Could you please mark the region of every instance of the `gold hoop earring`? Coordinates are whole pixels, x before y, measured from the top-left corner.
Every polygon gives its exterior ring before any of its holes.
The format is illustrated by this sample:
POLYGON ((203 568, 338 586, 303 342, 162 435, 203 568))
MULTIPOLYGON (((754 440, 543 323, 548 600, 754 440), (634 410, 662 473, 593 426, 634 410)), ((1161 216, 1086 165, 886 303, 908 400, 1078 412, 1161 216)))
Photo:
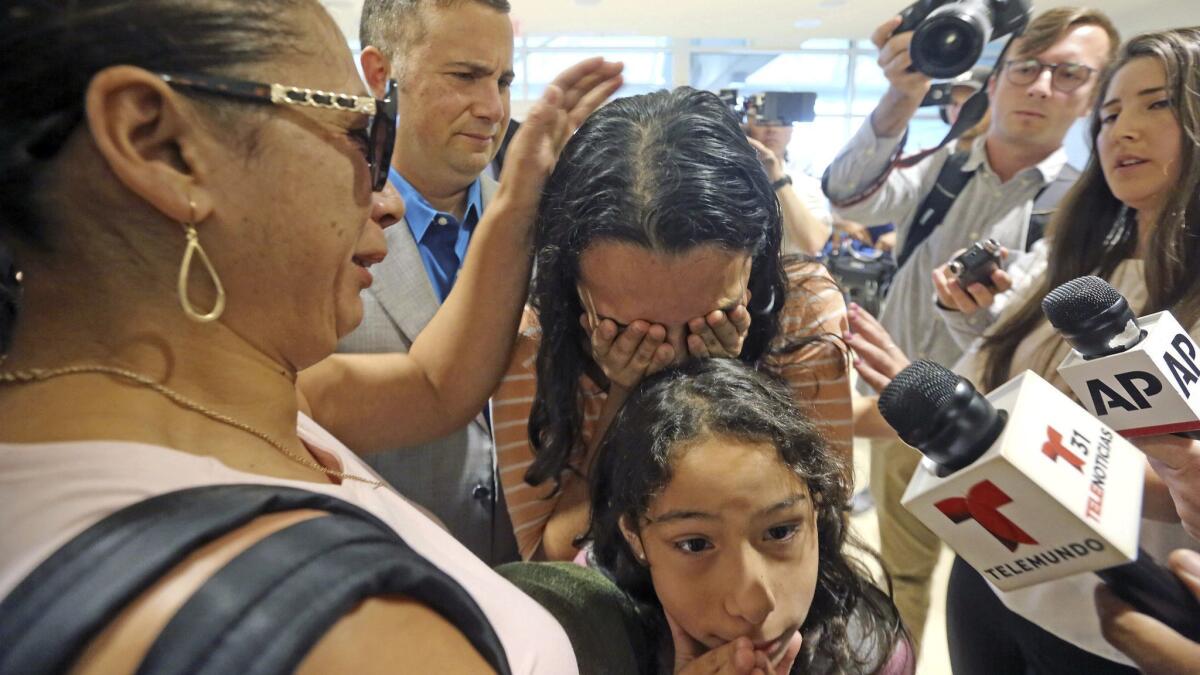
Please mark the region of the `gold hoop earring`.
POLYGON ((189 199, 191 214, 189 222, 181 223, 187 239, 187 243, 178 278, 178 293, 182 309, 190 319, 202 323, 214 321, 222 315, 225 305, 225 292, 214 267, 199 242, 198 233, 194 226, 195 216, 195 203, 189 199), (197 255, 203 264, 216 290, 217 295, 213 308, 204 315, 192 305, 188 297, 188 289, 190 269, 193 259, 197 255))

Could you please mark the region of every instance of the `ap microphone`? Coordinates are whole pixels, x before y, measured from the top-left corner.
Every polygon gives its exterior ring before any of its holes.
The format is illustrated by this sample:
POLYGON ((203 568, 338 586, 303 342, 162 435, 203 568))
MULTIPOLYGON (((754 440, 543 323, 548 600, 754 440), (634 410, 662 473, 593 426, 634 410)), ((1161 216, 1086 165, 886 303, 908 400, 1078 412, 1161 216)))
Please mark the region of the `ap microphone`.
POLYGON ((1049 292, 1042 302, 1043 313, 1073 349, 1059 366, 1058 371, 1082 403, 1097 417, 1126 437, 1200 431, 1200 396, 1195 396, 1200 379, 1196 344, 1169 312, 1160 312, 1136 320, 1125 298, 1104 280, 1094 276, 1085 276, 1070 281, 1049 292))
POLYGON ((1137 548, 1144 475, 1144 456, 1129 443, 1039 376, 1027 371, 984 398, 969 382, 936 363, 918 360, 899 373, 880 394, 878 405, 883 416, 904 441, 925 455, 900 502, 998 589, 1013 590, 1083 572, 1095 572, 1125 601, 1192 640, 1200 640, 1200 604, 1177 578, 1137 548))

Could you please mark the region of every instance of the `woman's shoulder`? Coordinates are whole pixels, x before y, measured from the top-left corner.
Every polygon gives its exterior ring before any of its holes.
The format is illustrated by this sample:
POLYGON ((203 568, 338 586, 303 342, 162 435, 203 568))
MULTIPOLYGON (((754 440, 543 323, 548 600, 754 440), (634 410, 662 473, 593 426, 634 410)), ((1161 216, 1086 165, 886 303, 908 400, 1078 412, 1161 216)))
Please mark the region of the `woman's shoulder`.
POLYGON ((782 257, 782 267, 790 290, 794 287, 802 287, 810 285, 815 285, 822 288, 837 288, 837 284, 833 277, 826 267, 819 261, 806 256, 793 255, 782 257))
POLYGON ((821 263, 808 259, 796 257, 785 259, 783 267, 787 282, 787 299, 781 313, 782 333, 793 336, 833 332, 838 333, 846 312, 846 305, 838 284, 821 263))
MULTIPOLYGON (((338 598, 353 601, 368 587, 357 584, 308 585, 295 583, 316 563, 329 577, 375 574, 341 563, 325 538, 360 536, 345 531, 346 524, 377 529, 381 524, 361 517, 350 507, 329 502, 304 509, 309 494, 241 484, 168 493, 114 512, 54 553, 5 602, 5 608, 34 626, 63 611, 84 614, 59 626, 58 636, 33 632, 17 638, 10 657, 20 659, 22 641, 82 640, 80 656, 60 652, 63 663, 85 672, 127 672, 166 656, 184 664, 198 659, 230 665, 261 658, 255 627, 237 619, 251 606, 273 626, 291 625, 295 635, 314 635, 330 627, 323 637, 276 642, 265 662, 274 663, 303 656, 300 672, 327 672, 331 669, 383 673, 378 663, 418 668, 433 662, 457 672, 482 672, 490 667, 451 619, 455 609, 465 603, 461 589, 432 604, 413 600, 405 588, 393 584, 394 594, 365 597, 355 611, 341 616, 338 598), (325 599, 304 619, 290 611, 297 593, 325 599), (29 600, 48 587, 59 597, 89 596, 88 607, 75 608, 51 597, 29 600), (275 566, 283 551, 300 552, 310 567, 275 566), (360 636, 396 632, 400 645, 364 641, 360 636), (106 592, 107 587, 137 591, 132 600, 106 592), (137 554, 139 564, 115 566, 111 561, 137 554), (319 521, 336 517, 346 520, 316 531, 319 521), (272 512, 264 497, 279 507, 300 507, 272 512), (243 640, 218 640, 220 635, 238 634, 243 640), (228 594, 234 588, 244 591, 237 600, 228 594), (288 536, 304 527, 304 538, 288 536)), ((431 569, 396 539, 388 563, 403 569, 431 569)), ((493 648, 485 652, 498 664, 502 651, 493 648)), ((494 634, 485 628, 481 632, 494 642, 494 634)))
POLYGON ((779 315, 779 333, 775 339, 769 363, 780 369, 815 359, 820 362, 829 361, 833 368, 828 372, 832 374, 844 370, 844 364, 838 365, 838 351, 844 354, 847 350, 839 338, 848 330, 847 307, 840 287, 823 265, 811 259, 798 256, 784 257, 783 267, 787 282, 787 299, 779 315))

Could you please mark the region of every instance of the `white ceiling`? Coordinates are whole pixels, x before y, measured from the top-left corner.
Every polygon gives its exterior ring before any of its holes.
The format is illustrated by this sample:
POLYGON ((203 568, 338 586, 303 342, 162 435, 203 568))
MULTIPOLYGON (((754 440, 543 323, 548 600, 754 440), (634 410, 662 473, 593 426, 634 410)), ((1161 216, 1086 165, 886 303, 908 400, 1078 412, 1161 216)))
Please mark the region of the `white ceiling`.
MULTIPOLYGON (((701 38, 745 39, 758 48, 794 48, 806 39, 816 37, 867 38, 874 27, 906 5, 900 0, 512 0, 514 21, 520 34, 568 33, 573 34, 635 34, 665 36, 682 39, 701 38)), ((1068 0, 1064 4, 1086 4, 1107 11, 1124 35, 1173 26, 1200 25, 1200 0, 1068 0)), ((351 40, 356 37, 360 0, 322 0, 351 40)), ((1055 5, 1045 1, 1036 3, 1035 10, 1055 5)))

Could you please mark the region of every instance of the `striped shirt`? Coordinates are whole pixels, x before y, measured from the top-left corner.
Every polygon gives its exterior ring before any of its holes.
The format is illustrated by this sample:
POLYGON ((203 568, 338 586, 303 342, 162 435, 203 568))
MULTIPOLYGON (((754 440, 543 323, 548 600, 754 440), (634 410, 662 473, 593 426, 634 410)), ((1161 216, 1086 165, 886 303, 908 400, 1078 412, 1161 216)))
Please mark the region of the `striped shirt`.
MULTIPOLYGON (((499 476, 522 558, 529 559, 539 547, 546 524, 558 505, 561 493, 550 497, 553 487, 551 481, 535 487, 526 483, 523 477, 535 458, 528 434, 528 422, 537 386, 535 361, 541 335, 535 314, 528 308, 506 373, 492 399, 493 423, 499 476)), ((853 432, 846 350, 839 340, 812 342, 793 352, 768 356, 766 367, 786 380, 805 413, 818 425, 833 449, 845 458, 849 472, 853 432)), ((788 282, 788 298, 781 315, 781 333, 776 342, 777 348, 806 337, 829 333, 840 337, 848 327, 844 301, 834 281, 820 264, 796 261, 785 266, 788 282)), ((581 445, 586 445, 593 433, 607 394, 586 375, 579 381, 584 416, 581 445)), ((573 474, 564 474, 562 481, 576 480, 573 474)))

